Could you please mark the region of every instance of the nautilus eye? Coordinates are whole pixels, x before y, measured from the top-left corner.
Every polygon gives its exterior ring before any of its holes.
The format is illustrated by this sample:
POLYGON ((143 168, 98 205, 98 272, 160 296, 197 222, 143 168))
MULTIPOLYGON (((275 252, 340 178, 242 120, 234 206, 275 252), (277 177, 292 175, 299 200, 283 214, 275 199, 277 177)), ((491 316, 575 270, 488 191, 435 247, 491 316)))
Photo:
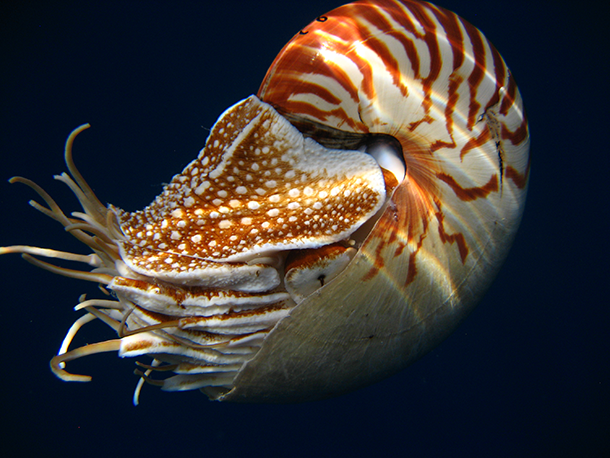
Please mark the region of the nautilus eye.
POLYGON ((0 247, 0 253, 21 253, 25 259, 52 272, 100 284, 108 294, 105 298, 82 298, 76 309, 86 311, 72 326, 50 368, 66 381, 88 381, 90 377, 68 373, 66 362, 98 352, 117 351, 120 357, 148 357, 152 362, 141 362, 135 402, 145 381, 170 391, 199 389, 211 399, 247 402, 292 402, 330 397, 373 383, 406 367, 442 341, 477 304, 500 268, 515 235, 524 206, 529 170, 529 133, 519 91, 501 56, 478 30, 454 14, 429 4, 406 0, 370 0, 348 4, 321 16, 294 36, 273 62, 257 94, 238 102, 220 115, 199 155, 143 210, 131 212, 101 204, 75 166, 71 155, 75 137, 89 125, 79 127, 67 138, 65 159, 70 173, 55 177, 72 189, 83 209, 68 216, 42 188, 23 177, 10 180, 31 186, 47 204, 31 204, 58 222, 93 251, 88 256, 29 246, 0 247), (115 330, 118 338, 70 350, 71 340, 83 325, 98 318, 115 330), (87 263, 92 270, 75 270, 40 260, 46 258, 87 263))

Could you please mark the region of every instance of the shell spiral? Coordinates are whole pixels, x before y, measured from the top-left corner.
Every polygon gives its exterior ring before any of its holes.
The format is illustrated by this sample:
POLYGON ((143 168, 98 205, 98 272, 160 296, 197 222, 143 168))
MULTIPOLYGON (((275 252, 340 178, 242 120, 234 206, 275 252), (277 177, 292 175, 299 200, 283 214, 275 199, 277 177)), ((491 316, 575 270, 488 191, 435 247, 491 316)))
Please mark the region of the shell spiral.
POLYGON ((75 136, 89 125, 76 129, 65 144, 68 173, 55 177, 69 186, 84 208, 68 217, 44 190, 26 178, 12 178, 33 188, 46 203, 32 206, 60 223, 93 251, 88 256, 29 246, 0 247, 0 254, 21 252, 28 261, 59 274, 98 283, 112 292, 111 299, 83 299, 77 307, 87 312, 73 324, 50 368, 65 381, 88 381, 90 377, 67 373, 64 363, 92 353, 116 351, 123 357, 151 356, 136 390, 135 402, 144 380, 168 390, 200 389, 212 399, 242 402, 296 402, 338 395, 381 380, 414 362, 447 337, 480 300, 504 261, 518 227, 525 202, 529 172, 529 132, 519 91, 501 56, 477 29, 448 10, 411 0, 365 0, 345 5, 317 18, 286 44, 270 67, 258 93, 227 109, 214 126, 201 153, 144 209, 133 213, 101 204, 74 165, 71 151, 75 136), (94 318, 102 320, 117 332, 119 338, 68 350, 75 332, 94 318), (87 263, 92 271, 73 270, 41 261, 39 257, 87 263), (176 374, 161 380, 150 375, 170 371, 176 374))
POLYGON ((395 373, 423 355, 443 340, 476 305, 497 273, 511 245, 523 211, 529 172, 529 131, 519 91, 501 56, 477 29, 453 13, 430 4, 413 1, 376 0, 351 3, 321 16, 296 35, 275 58, 257 95, 287 117, 306 134, 323 143, 330 135, 323 127, 359 134, 386 133, 401 142, 407 175, 395 191, 386 210, 349 267, 338 280, 321 289, 279 324, 255 359, 245 367, 235 383, 241 388, 231 395, 246 398, 267 389, 268 400, 286 392, 286 399, 318 397, 354 389, 395 373), (304 347, 323 357, 305 360, 304 347))

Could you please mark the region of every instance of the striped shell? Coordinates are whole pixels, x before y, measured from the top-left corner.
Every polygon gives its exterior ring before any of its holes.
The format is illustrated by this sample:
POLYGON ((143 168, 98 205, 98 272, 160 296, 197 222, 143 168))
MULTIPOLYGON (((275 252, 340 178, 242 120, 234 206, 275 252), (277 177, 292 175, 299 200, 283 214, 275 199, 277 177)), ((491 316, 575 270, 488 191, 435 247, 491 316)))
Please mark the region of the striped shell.
POLYGON ((354 259, 340 277, 311 296, 276 327, 257 356, 240 373, 229 399, 311 399, 345 392, 387 377, 412 363, 445 339, 475 306, 494 279, 512 243, 523 211, 529 172, 529 133, 519 91, 501 56, 480 31, 456 15, 431 4, 414 1, 373 0, 350 3, 317 18, 286 45, 270 67, 258 95, 297 125, 304 133, 335 147, 340 146, 326 128, 363 134, 380 133, 391 135, 401 143, 407 174, 390 199, 390 203, 354 259))
POLYGON ((78 196, 84 211, 67 218, 46 192, 25 178, 12 179, 29 185, 46 201, 48 208, 34 203, 94 251, 86 256, 26 246, 0 248, 0 254, 19 251, 31 262, 57 273, 96 282, 108 288, 117 300, 85 300, 77 307, 87 312, 72 327, 51 366, 58 378, 85 382, 89 377, 67 373, 64 366, 67 361, 92 353, 117 350, 120 356, 152 356, 136 391, 136 399, 144 380, 168 390, 200 389, 212 399, 248 402, 294 402, 333 396, 373 383, 406 367, 449 335, 481 298, 501 266, 515 235, 524 205, 529 169, 529 134, 519 92, 501 57, 479 31, 452 13, 429 4, 412 1, 375 0, 348 4, 320 17, 296 35, 276 57, 257 94, 234 105, 220 116, 199 156, 146 208, 135 213, 101 205, 74 165, 71 151, 75 136, 87 126, 75 130, 66 144, 66 162, 71 174, 58 177, 78 196), (116 330, 120 338, 68 351, 77 329, 97 317, 116 330), (74 271, 39 261, 38 256, 85 262, 94 267, 92 272, 74 271), (162 379, 154 375, 171 370, 175 375, 162 379))

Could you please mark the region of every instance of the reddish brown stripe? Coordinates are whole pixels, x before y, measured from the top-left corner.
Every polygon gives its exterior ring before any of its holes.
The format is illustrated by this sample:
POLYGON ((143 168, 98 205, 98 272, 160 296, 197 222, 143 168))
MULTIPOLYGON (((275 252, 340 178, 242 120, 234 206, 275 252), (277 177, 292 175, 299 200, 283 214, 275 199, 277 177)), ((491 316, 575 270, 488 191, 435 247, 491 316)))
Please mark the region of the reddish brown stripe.
POLYGON ((295 250, 291 251, 286 259, 284 269, 285 273, 292 269, 298 269, 311 268, 319 263, 320 259, 331 259, 336 257, 345 252, 347 248, 338 243, 332 244, 313 249, 295 250))
POLYGON ((410 9, 421 24, 425 31, 424 40, 428 48, 430 56, 430 68, 429 75, 422 80, 424 95, 424 99, 422 105, 427 115, 432 105, 431 97, 432 93, 432 86, 439 76, 443 62, 443 57, 440 52, 439 45, 437 39, 437 32, 435 23, 427 16, 425 10, 429 9, 426 4, 421 4, 412 4, 410 9))
POLYGON ((379 270, 379 268, 375 266, 372 266, 369 271, 361 280, 363 282, 365 282, 374 278, 378 274, 379 270))
POLYGON ((167 341, 160 341, 153 343, 149 341, 145 340, 132 340, 122 344, 122 352, 125 354, 138 351, 137 352, 148 349, 152 347, 175 347, 179 345, 178 343, 167 341))
MULTIPOLYGON (((312 87, 302 87, 311 76, 315 68, 316 75, 322 75, 334 79, 341 85, 354 101, 358 103, 357 90, 350 79, 343 70, 334 65, 328 65, 323 63, 317 51, 317 44, 311 44, 312 47, 299 46, 287 53, 281 53, 278 61, 273 64, 277 70, 273 78, 273 83, 265 88, 261 87, 259 94, 266 102, 281 105, 294 93, 308 93, 312 87)), ((326 100, 330 100, 327 96, 325 87, 322 91, 320 86, 316 86, 313 92, 326 100)), ((334 97, 332 100, 339 100, 334 97)))
MULTIPOLYGON (((362 35, 366 31, 359 26, 357 20, 353 18, 346 18, 340 23, 340 27, 334 27, 335 21, 327 20, 318 28, 322 29, 326 23, 332 28, 332 33, 342 38, 346 42, 344 43, 338 40, 332 41, 332 50, 341 55, 344 55, 349 57, 362 74, 363 78, 360 89, 365 93, 368 98, 374 99, 376 94, 372 82, 372 69, 369 62, 355 53, 353 44, 369 38, 362 35)), ((353 82, 347 75, 337 64, 330 62, 323 63, 318 51, 327 40, 326 38, 316 33, 311 36, 310 41, 315 38, 315 42, 307 44, 312 47, 311 53, 313 54, 311 58, 303 57, 305 68, 296 69, 291 66, 291 71, 297 70, 305 74, 311 73, 314 67, 314 61, 317 59, 319 63, 315 67, 316 73, 331 77, 336 78, 345 90, 348 91, 354 100, 359 100, 357 96, 358 89, 354 87, 353 82)))
POLYGON ((470 151, 474 149, 478 148, 490 140, 491 136, 490 131, 487 126, 481 133, 478 137, 470 139, 464 146, 461 150, 460 155, 460 160, 463 160, 464 156, 470 151))
POLYGON ((505 175, 507 178, 512 180, 519 189, 523 189, 526 187, 530 168, 530 164, 528 161, 528 165, 525 173, 521 174, 515 169, 511 166, 508 166, 506 169, 505 175))
MULTIPOLYGON (((363 77, 360 88, 366 95, 369 99, 373 100, 376 96, 372 75, 373 70, 369 62, 365 59, 357 55, 354 51, 354 43, 365 42, 371 38, 368 29, 362 27, 360 16, 360 9, 358 4, 351 4, 336 10, 329 20, 321 24, 319 29, 341 38, 345 43, 338 40, 332 41, 332 50, 341 55, 349 56, 361 73, 363 77), (342 14, 337 14, 340 10, 342 14)), ((318 37, 315 46, 315 50, 320 49, 322 44, 327 42, 326 37, 318 37)), ((375 10, 368 9, 364 15, 366 17, 375 14, 375 10)), ((328 63, 329 68, 337 70, 341 67, 333 63, 328 63)), ((353 87, 353 82, 349 80, 351 86, 353 87)))
POLYGON ((486 184, 480 187, 464 188, 455 181, 453 177, 444 173, 437 173, 438 178, 450 186, 457 196, 459 198, 463 201, 471 201, 480 198, 485 198, 492 192, 498 192, 498 177, 494 174, 486 184))
POLYGON ((403 97, 408 96, 408 89, 400 80, 401 73, 398 62, 388 48, 385 42, 376 38, 368 38, 367 44, 371 49, 379 55, 384 63, 386 69, 389 74, 392 75, 393 84, 399 89, 403 97))
POLYGON ((468 118, 468 129, 472 130, 480 111, 481 105, 476 99, 479 86, 483 80, 486 64, 485 53, 485 49, 482 38, 479 31, 471 25, 465 21, 462 22, 471 41, 473 49, 473 55, 471 56, 474 60, 474 67, 468 79, 468 84, 471 91, 468 118))
POLYGON ((422 119, 409 123, 408 128, 410 132, 413 132, 420 124, 425 123, 431 124, 434 120, 431 116, 427 115, 425 115, 422 119))
MULTIPOLYGON (((304 94, 314 94, 330 104, 339 105, 343 101, 327 88, 307 80, 299 79, 297 75, 290 75, 286 74, 276 80, 273 90, 267 93, 265 101, 269 103, 286 102, 290 96, 297 93, 304 94)), ((357 103, 358 100, 353 101, 357 103)))
POLYGON ((432 10, 445 31, 448 40, 452 48, 453 56, 453 69, 454 71, 461 67, 464 61, 464 43, 461 28, 460 30, 458 19, 456 15, 440 7, 436 7, 432 10))
POLYGON ((143 315, 148 317, 152 320, 161 323, 166 323, 175 322, 177 326, 179 321, 180 317, 170 316, 149 310, 148 310, 137 305, 134 307, 143 315))
MULTIPOLYGON (((376 243, 374 252, 373 265, 368 272, 362 279, 363 281, 372 279, 384 265, 384 262, 381 251, 397 243, 399 234, 406 238, 410 242, 417 240, 417 248, 409 254, 409 272, 405 283, 411 283, 417 272, 416 263, 416 256, 426 237, 429 225, 429 221, 432 216, 432 203, 430 199, 431 193, 424 193, 414 185, 403 182, 395 191, 388 207, 378 222, 370 236, 368 241, 362 249, 366 250, 366 244, 376 243)), ((394 250, 394 256, 404 256, 405 242, 399 242, 400 247, 394 250)))
POLYGON ((524 141, 528 136, 528 126, 525 118, 521 123, 519 127, 513 132, 508 129, 505 124, 502 124, 502 128, 501 135, 502 139, 510 140, 512 144, 517 145, 524 141))
POLYGON ((496 78, 496 86, 493 97, 487 102, 485 109, 486 110, 495 105, 499 102, 500 95, 500 91, 501 87, 505 84, 506 72, 506 68, 503 59, 493 45, 489 43, 492 53, 494 65, 495 74, 496 78))
MULTIPOLYGON (((438 7, 432 10, 439 22, 445 31, 452 50, 453 58, 453 69, 454 73, 449 77, 447 104, 445 108, 445 116, 447 129, 452 140, 451 144, 444 142, 437 142, 436 149, 443 146, 456 147, 453 137, 453 114, 459 99, 457 91, 463 81, 463 77, 456 72, 464 62, 464 47, 462 34, 457 17, 448 11, 438 7)), ((433 152, 435 146, 433 145, 433 152)))
MULTIPOLYGON (((399 7, 395 2, 383 2, 384 8, 387 8, 386 13, 390 15, 393 21, 400 25, 404 29, 392 34, 402 45, 407 55, 412 67, 415 79, 420 79, 420 59, 418 53, 412 40, 405 35, 404 31, 406 31, 416 36, 422 37, 421 36, 410 19, 399 7)), ((404 2, 406 7, 410 5, 406 2, 404 2)))
POLYGON ((234 311, 236 310, 230 310, 226 313, 207 316, 189 316, 180 318, 179 323, 181 328, 186 328, 190 325, 195 325, 195 326, 203 324, 205 325, 207 321, 215 321, 213 320, 224 321, 234 319, 244 319, 248 317, 264 316, 269 313, 288 308, 287 304, 284 302, 280 302, 276 303, 254 309, 234 311))
MULTIPOLYGON (((412 61, 418 64, 419 60, 412 43, 404 38, 404 30, 396 30, 393 25, 385 17, 381 15, 379 8, 365 10, 361 15, 364 19, 378 29, 384 31, 382 37, 377 36, 372 33, 366 37, 366 45, 380 56, 389 74, 392 75, 394 85, 399 88, 403 96, 408 96, 408 88, 402 82, 400 78, 401 73, 399 63, 394 56, 394 54, 389 50, 385 40, 387 36, 391 36, 402 43, 409 57, 413 56, 412 61)), ((401 24, 405 22, 405 18, 403 16, 398 23, 401 24)))
POLYGON ((469 249, 467 245, 463 234, 458 232, 453 234, 449 234, 445 231, 444 224, 444 215, 442 211, 441 205, 439 201, 435 200, 435 204, 439 210, 435 213, 438 223, 438 230, 440 239, 444 243, 456 244, 459 252, 462 263, 464 264, 467 257, 469 253, 469 249))
POLYGON ((345 112, 342 108, 330 111, 323 110, 307 102, 291 101, 293 102, 285 102, 281 105, 283 109, 290 113, 297 113, 302 116, 309 117, 323 121, 327 121, 332 116, 336 117, 342 121, 334 124, 334 127, 344 130, 364 133, 368 133, 369 128, 360 122, 356 122, 349 116, 345 112))
MULTIPOLYGON (((433 152, 445 147, 453 149, 457 146, 455 142, 455 141, 450 142, 452 143, 441 141, 443 140, 438 140, 436 141, 430 145, 430 150, 433 152)), ((453 141, 452 133, 452 127, 453 123, 451 119, 449 118, 448 117, 446 126, 452 139, 453 141)))
POLYGON ((394 253, 394 257, 399 256, 403 253, 404 249, 408 246, 406 244, 399 241, 397 241, 396 244, 396 248, 394 253))
MULTIPOLYGON (((449 234, 445 232, 442 222, 442 220, 439 220, 439 235, 443 243, 456 243, 457 245, 461 260, 463 264, 464 264, 469 252, 464 236, 462 233, 449 234)), ((437 218, 439 217, 440 213, 438 213, 437 218)))
POLYGON ((401 5, 393 1, 375 1, 383 9, 385 13, 389 14, 393 21, 399 24, 408 32, 421 38, 422 36, 414 24, 401 8, 402 7, 409 9, 412 13, 413 2, 403 1, 401 5))
POLYGON ((408 266, 407 276, 405 282, 405 286, 407 286, 414 281, 417 272, 416 257, 420 250, 423 244, 424 239, 426 234, 422 234, 419 239, 416 249, 410 253, 409 257, 408 266))
POLYGON ((513 77, 509 73, 508 84, 506 88, 506 93, 502 101, 499 112, 503 115, 506 116, 511 107, 514 105, 517 89, 517 87, 513 77))
POLYGON ((461 76, 454 74, 449 78, 447 105, 446 103, 445 110, 446 127, 452 141, 451 143, 438 141, 430 147, 432 152, 441 147, 447 147, 454 148, 457 146, 453 137, 453 129, 454 123, 453 118, 453 114, 459 98, 457 91, 463 80, 461 76))

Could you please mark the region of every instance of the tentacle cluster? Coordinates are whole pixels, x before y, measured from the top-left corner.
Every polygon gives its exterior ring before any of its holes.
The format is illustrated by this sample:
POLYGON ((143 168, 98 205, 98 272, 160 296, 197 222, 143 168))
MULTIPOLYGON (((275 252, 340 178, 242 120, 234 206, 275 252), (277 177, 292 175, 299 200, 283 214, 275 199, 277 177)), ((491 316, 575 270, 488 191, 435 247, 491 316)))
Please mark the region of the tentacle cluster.
POLYGON ((231 390, 234 377, 246 361, 252 359, 271 330, 295 305, 338 275, 354 256, 356 241, 349 236, 377 213, 387 198, 383 172, 372 157, 356 151, 329 150, 304 137, 269 106, 252 97, 228 110, 214 127, 201 155, 168 185, 163 193, 144 211, 132 213, 101 204, 74 165, 71 149, 76 135, 90 126, 84 125, 74 130, 66 141, 65 158, 70 173, 55 177, 72 189, 83 210, 68 217, 44 190, 29 180, 17 177, 10 180, 31 186, 48 206, 30 202, 33 207, 59 222, 74 236, 94 251, 88 256, 28 246, 2 247, 0 253, 21 253, 26 260, 53 273, 100 283, 115 300, 82 298, 76 309, 88 312, 72 325, 51 365, 54 374, 65 381, 89 381, 91 377, 67 373, 64 363, 94 353, 117 351, 121 357, 152 356, 153 362, 137 372, 141 377, 134 398, 135 403, 144 380, 168 390, 201 389, 213 398, 231 390), (99 318, 116 332, 119 338, 70 350, 70 343, 82 325, 99 318), (40 257, 85 263, 93 267, 91 271, 74 270, 42 261, 40 257), (241 123, 239 135, 227 138, 227 123, 241 123), (152 379, 152 373, 174 372, 173 376, 160 380, 152 379))

